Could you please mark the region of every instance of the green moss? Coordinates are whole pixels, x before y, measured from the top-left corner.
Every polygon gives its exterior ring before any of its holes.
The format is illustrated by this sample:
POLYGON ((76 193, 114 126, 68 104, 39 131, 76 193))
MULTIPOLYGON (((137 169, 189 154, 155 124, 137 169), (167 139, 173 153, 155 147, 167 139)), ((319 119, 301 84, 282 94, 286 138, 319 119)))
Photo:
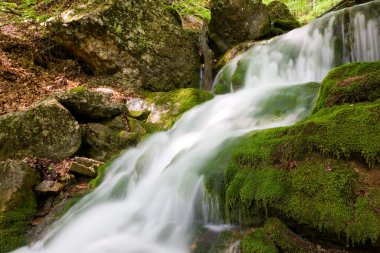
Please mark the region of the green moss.
POLYGON ((230 65, 226 65, 219 73, 214 84, 213 89, 213 93, 218 95, 219 94, 225 94, 231 92, 231 77, 232 73, 231 67, 230 65))
POLYGON ((98 185, 99 186, 103 179, 105 175, 106 170, 109 168, 110 164, 110 162, 109 162, 100 166, 97 170, 97 177, 90 181, 89 185, 91 189, 95 189, 98 185))
POLYGON ((11 196, 10 200, 2 199, 2 197, 8 198, 5 196, 1 196, 0 201, 6 200, 4 202, 0 202, 0 207, 5 209, 0 211, 0 253, 8 252, 24 245, 27 243, 27 232, 29 228, 29 223, 34 215, 35 215, 37 206, 35 196, 32 190, 37 181, 38 177, 37 173, 27 165, 23 163, 15 161, 5 162, 0 166, 0 176, 3 178, 7 178, 10 182, 2 181, 5 185, 10 184, 16 191, 11 196), (2 173, 10 173, 14 174, 12 178, 7 175, 2 173), (18 186, 13 184, 11 180, 15 180, 16 184, 21 184, 18 186), (19 172, 14 170, 21 170, 19 172))
POLYGON ((264 229, 267 234, 273 241, 278 248, 281 249, 281 252, 290 253, 312 253, 317 251, 314 245, 297 235, 289 229, 277 218, 270 218, 265 222, 264 229))
POLYGON ((156 123, 157 127, 163 129, 167 129, 174 125, 174 124, 182 115, 182 114, 195 106, 207 101, 213 98, 212 94, 206 91, 192 88, 188 88, 184 89, 179 89, 168 92, 158 92, 146 93, 142 94, 146 97, 146 101, 148 105, 154 104, 157 109, 161 111, 160 116, 160 120, 156 123))
POLYGON ((247 73, 250 61, 250 59, 242 59, 237 63, 237 67, 235 71, 231 77, 231 81, 234 91, 235 91, 243 87, 245 83, 245 81, 246 73, 247 73))
POLYGON ((315 112, 325 107, 330 107, 334 105, 339 105, 345 103, 354 103, 368 101, 373 101, 380 98, 380 61, 375 62, 369 62, 353 63, 338 67, 331 71, 326 77, 323 82, 317 102, 314 111, 315 112))
POLYGON ((263 228, 260 228, 255 231, 244 236, 243 240, 241 242, 241 252, 244 253, 277 253, 279 252, 276 247, 273 241, 269 238, 267 234, 263 228))
POLYGON ((379 207, 379 186, 373 184, 363 189, 362 182, 369 179, 361 179, 353 164, 344 159, 361 158, 370 166, 374 166, 380 162, 380 130, 378 126, 380 122, 380 99, 372 103, 359 103, 352 106, 348 104, 322 109, 303 121, 293 126, 254 132, 243 137, 240 142, 233 148, 230 162, 224 172, 223 181, 225 185, 225 206, 228 219, 233 222, 239 222, 245 225, 257 224, 269 213, 287 217, 314 230, 333 234, 338 238, 356 245, 378 240, 380 233, 379 216, 376 211, 379 207), (365 191, 365 197, 357 196, 359 191, 365 191))

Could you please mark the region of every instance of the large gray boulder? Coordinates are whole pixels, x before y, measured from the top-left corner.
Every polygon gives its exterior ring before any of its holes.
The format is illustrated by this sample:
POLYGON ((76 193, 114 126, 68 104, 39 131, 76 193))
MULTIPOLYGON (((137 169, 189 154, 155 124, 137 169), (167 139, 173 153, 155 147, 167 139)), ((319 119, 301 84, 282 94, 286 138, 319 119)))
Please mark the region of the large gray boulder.
POLYGON ((81 60, 97 75, 113 75, 118 82, 127 85, 156 91, 169 90, 182 87, 194 87, 198 85, 200 61, 196 40, 184 31, 176 18, 162 5, 161 1, 153 0, 107 0, 105 1, 91 1, 81 4, 75 8, 65 12, 58 18, 49 21, 50 37, 81 60))
POLYGON ((258 39, 263 37, 269 33, 270 21, 267 7, 259 0, 213 0, 211 3, 211 8, 212 18, 210 24, 210 34, 211 38, 221 53, 225 53, 230 48, 245 41, 258 39))
POLYGON ((81 144, 81 133, 79 125, 75 119, 66 108, 59 104, 57 100, 53 99, 48 99, 37 104, 32 108, 24 112, 12 113, 0 116, 0 160, 4 160, 9 158, 13 158, 29 156, 41 158, 57 159, 58 160, 73 155, 79 148, 81 144))

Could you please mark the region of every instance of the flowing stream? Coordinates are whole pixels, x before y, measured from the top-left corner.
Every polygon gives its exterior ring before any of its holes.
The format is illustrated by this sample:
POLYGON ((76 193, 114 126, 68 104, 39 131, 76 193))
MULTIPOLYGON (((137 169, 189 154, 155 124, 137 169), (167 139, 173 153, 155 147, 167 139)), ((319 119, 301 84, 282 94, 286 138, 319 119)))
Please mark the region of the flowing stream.
POLYGON ((204 193, 201 169, 212 156, 216 154, 226 140, 240 136, 250 131, 288 125, 292 124, 304 118, 312 107, 315 94, 302 90, 302 84, 312 82, 320 82, 330 69, 337 65, 352 61, 372 61, 380 59, 380 2, 376 1, 369 4, 356 7, 350 10, 329 15, 297 30, 292 31, 276 39, 267 45, 257 46, 235 59, 228 67, 229 75, 232 75, 241 59, 249 61, 245 81, 245 87, 237 92, 219 96, 189 111, 168 131, 155 134, 134 148, 128 150, 112 163, 102 184, 90 194, 85 197, 54 225, 44 239, 31 246, 16 250, 17 253, 167 253, 185 253, 190 251, 195 206, 201 201, 204 193), (275 102, 277 94, 284 94, 293 102, 292 106, 275 102), (280 115, 273 115, 278 110, 282 110, 280 115))

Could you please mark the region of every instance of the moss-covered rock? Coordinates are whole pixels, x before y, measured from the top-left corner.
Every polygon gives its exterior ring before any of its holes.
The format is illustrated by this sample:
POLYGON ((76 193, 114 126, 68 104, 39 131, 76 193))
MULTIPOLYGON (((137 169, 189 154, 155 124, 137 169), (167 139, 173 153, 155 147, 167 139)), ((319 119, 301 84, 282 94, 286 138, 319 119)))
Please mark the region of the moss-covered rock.
POLYGON ((279 219, 275 218, 270 218, 266 220, 264 227, 266 233, 280 250, 285 253, 312 253, 317 251, 316 247, 310 242, 302 238, 296 234, 284 225, 279 219))
POLYGON ((57 97, 58 101, 70 111, 77 119, 86 120, 100 120, 105 119, 112 118, 125 112, 126 111, 126 107, 123 103, 112 101, 112 97, 111 94, 99 92, 91 91, 84 87, 78 87, 62 94, 57 97))
POLYGON ((27 164, 21 161, 11 160, 0 162, 0 252, 4 253, 26 244, 28 224, 31 217, 35 214, 37 206, 35 196, 33 192, 33 188, 37 183, 38 177, 38 173, 27 164))
POLYGON ((268 33, 270 25, 270 21, 267 8, 261 1, 233 0, 215 0, 211 2, 211 10, 212 18, 210 24, 210 36, 220 52, 225 53, 230 48, 245 41, 257 39, 263 37, 268 33))
POLYGON ((273 1, 268 4, 269 16, 273 27, 276 28, 280 29, 284 31, 289 31, 296 28, 300 27, 300 24, 290 12, 286 4, 283 3, 279 1, 273 1))
POLYGON ((185 89, 180 89, 168 92, 145 93, 147 105, 151 108, 151 113, 148 118, 147 122, 154 124, 161 129, 168 129, 181 117, 183 113, 197 105, 198 105, 213 98, 212 94, 206 91, 190 88, 185 89))
MULTIPOLYGON (((225 205, 225 216, 227 220, 247 226, 261 225, 268 215, 275 216, 297 228, 300 232, 307 231, 315 236, 345 245, 378 245, 380 238, 380 216, 378 212, 380 205, 380 186, 376 183, 379 173, 377 168, 380 162, 380 99, 376 97, 376 81, 372 89, 356 87, 360 98, 351 100, 351 104, 343 104, 346 100, 329 105, 325 96, 335 98, 341 91, 334 93, 335 84, 343 81, 349 83, 351 77, 360 73, 377 76, 375 70, 378 63, 358 63, 341 67, 332 71, 324 81, 318 102, 319 106, 311 116, 293 126, 253 132, 241 138, 239 143, 234 144, 224 173, 210 173, 215 178, 206 181, 208 190, 220 186, 215 182, 222 182, 224 192, 216 192, 221 195, 220 199, 225 205)), ((267 238, 259 234, 250 236, 242 243, 243 251, 245 247, 253 251, 259 245, 272 248, 271 243, 267 244, 267 238), (251 241, 260 241, 255 244, 251 241)), ((274 240, 277 235, 271 237, 281 251, 295 252, 290 244, 274 240)), ((269 103, 269 113, 274 104, 269 103)), ((288 100, 284 104, 291 106, 288 100)), ((350 97, 350 93, 343 93, 350 97)))
POLYGON ((185 32, 172 14, 162 5, 162 1, 150 0, 131 1, 115 0, 100 1, 95 0, 82 3, 75 8, 64 13, 60 17, 49 22, 50 37, 73 53, 97 75, 115 75, 116 81, 122 84, 140 87, 156 91, 165 91, 183 87, 194 87, 198 85, 200 62, 196 41, 189 34, 185 32))
POLYGON ((255 231, 244 236, 243 240, 241 242, 241 246, 240 248, 242 253, 277 253, 279 252, 274 243, 268 236, 263 228, 260 228, 255 231))
POLYGON ((60 159, 73 155, 79 148, 81 144, 81 133, 79 125, 75 119, 66 108, 65 108, 54 99, 49 99, 35 105, 34 107, 24 112, 12 113, 0 116, 0 159, 13 158, 27 156, 32 156, 41 158, 60 159))
POLYGON ((127 119, 123 116, 118 116, 113 119, 99 123, 88 123, 84 125, 84 129, 83 144, 79 152, 79 154, 98 160, 102 161, 106 161, 110 159, 114 156, 119 154, 122 150, 132 145, 136 144, 140 136, 141 138, 141 133, 135 132, 131 132, 128 125, 127 119))
POLYGON ((370 62, 352 63, 336 68, 328 74, 326 78, 323 81, 318 100, 316 104, 314 112, 315 112, 325 107, 329 107, 346 103, 354 103, 368 101, 373 101, 380 98, 380 61, 375 62, 370 62))

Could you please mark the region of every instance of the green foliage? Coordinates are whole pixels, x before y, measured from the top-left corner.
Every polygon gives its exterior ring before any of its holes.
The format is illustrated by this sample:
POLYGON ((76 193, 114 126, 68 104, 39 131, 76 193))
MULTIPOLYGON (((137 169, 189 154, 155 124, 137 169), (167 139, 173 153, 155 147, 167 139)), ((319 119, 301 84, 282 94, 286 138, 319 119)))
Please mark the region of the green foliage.
MULTIPOLYGON (((304 22, 309 22, 317 17, 340 2, 340 0, 321 0, 315 1, 314 5, 312 0, 278 0, 281 2, 285 3, 288 7, 291 12, 299 21, 304 22)), ((263 4, 268 4, 274 0, 263 0, 263 4)))
POLYGON ((9 2, 0 2, 0 13, 2 12, 7 13, 14 14, 18 16, 23 20, 27 19, 32 20, 40 21, 44 21, 46 20, 53 15, 54 15, 55 11, 51 13, 43 12, 44 11, 39 11, 39 9, 43 9, 50 5, 52 2, 52 0, 45 0, 41 1, 33 0, 21 0, 23 1, 17 3, 9 2))
POLYGON ((176 0, 172 3, 171 7, 178 12, 179 15, 186 15, 188 14, 197 16, 203 19, 205 19, 209 21, 211 20, 211 13, 209 9, 207 8, 208 6, 208 2, 210 1, 204 0, 176 0))

